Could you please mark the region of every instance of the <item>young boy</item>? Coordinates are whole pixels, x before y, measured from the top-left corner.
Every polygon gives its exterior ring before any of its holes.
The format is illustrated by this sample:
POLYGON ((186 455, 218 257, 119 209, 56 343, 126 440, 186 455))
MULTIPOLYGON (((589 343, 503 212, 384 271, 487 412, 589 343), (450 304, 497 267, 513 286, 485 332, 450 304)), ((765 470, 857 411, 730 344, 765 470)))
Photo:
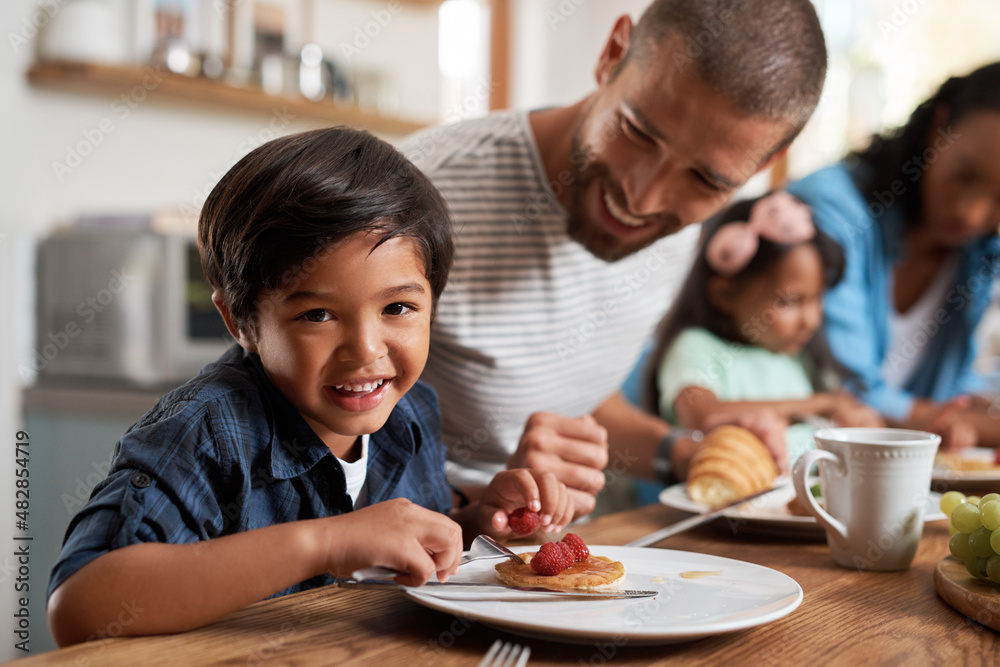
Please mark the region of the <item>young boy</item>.
POLYGON ((444 478, 439 406, 433 390, 418 381, 427 357, 431 316, 446 281, 454 250, 446 205, 430 182, 392 147, 364 132, 333 127, 274 140, 247 155, 216 186, 205 203, 199 226, 199 247, 215 303, 238 344, 185 385, 167 395, 119 441, 110 472, 72 523, 50 583, 48 615, 54 637, 62 646, 99 636, 125 605, 141 610, 125 634, 167 633, 196 628, 263 598, 327 584, 362 567, 381 565, 401 572, 398 582, 420 586, 434 574, 444 581, 457 568, 463 544, 481 531, 500 537, 509 533, 507 514, 522 505, 541 512, 542 526, 558 532, 572 515, 566 488, 552 476, 515 469, 499 474, 477 502, 452 510, 453 493, 444 478))

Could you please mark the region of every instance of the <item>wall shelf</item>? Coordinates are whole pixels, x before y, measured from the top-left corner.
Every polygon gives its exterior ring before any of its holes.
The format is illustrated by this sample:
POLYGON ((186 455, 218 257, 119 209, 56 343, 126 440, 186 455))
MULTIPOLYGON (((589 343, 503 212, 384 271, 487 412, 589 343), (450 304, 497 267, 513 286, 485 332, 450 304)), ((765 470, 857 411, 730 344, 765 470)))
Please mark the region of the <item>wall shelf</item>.
POLYGON ((421 121, 366 112, 354 106, 339 104, 329 101, 312 101, 300 96, 267 94, 257 86, 237 87, 215 80, 186 76, 150 66, 123 66, 63 61, 37 62, 27 72, 28 81, 33 85, 60 89, 76 93, 112 95, 116 97, 127 93, 136 86, 146 86, 150 98, 171 99, 194 105, 200 105, 235 111, 273 112, 280 109, 296 117, 322 121, 332 125, 343 124, 402 136, 424 127, 433 121, 421 121))

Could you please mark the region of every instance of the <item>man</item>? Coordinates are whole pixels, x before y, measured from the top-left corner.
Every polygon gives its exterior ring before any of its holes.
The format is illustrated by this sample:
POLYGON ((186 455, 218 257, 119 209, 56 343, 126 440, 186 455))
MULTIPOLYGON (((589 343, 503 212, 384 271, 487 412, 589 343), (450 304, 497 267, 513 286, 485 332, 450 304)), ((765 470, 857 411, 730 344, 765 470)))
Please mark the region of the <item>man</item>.
MULTIPOLYGON (((454 218, 457 248, 452 278, 439 306, 424 377, 440 394, 453 483, 484 484, 503 466, 526 465, 552 471, 571 488, 578 515, 591 511, 605 471, 651 476, 659 469, 682 479, 695 443, 671 437, 666 423, 631 406, 618 391, 688 268, 696 233, 694 229, 663 239, 717 212, 735 191, 793 140, 818 103, 827 62, 819 21, 809 0, 655 0, 634 26, 628 15, 618 18, 596 68, 597 90, 572 106, 525 112, 505 112, 424 132, 410 138, 400 147, 446 195, 454 218)), ((762 416, 746 415, 733 419, 760 432, 777 449, 774 436, 779 426, 762 416)))

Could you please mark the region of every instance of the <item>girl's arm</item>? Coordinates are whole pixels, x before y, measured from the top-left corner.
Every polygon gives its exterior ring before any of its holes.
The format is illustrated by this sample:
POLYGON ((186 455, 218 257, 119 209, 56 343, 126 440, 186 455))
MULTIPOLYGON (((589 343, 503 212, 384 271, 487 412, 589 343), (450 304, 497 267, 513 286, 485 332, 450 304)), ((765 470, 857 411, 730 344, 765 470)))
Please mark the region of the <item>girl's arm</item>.
POLYGON ((805 399, 778 401, 720 401, 710 389, 690 385, 679 392, 673 406, 678 419, 685 428, 703 429, 715 418, 735 412, 751 412, 755 410, 770 410, 782 418, 790 421, 801 415, 826 415, 833 411, 835 398, 830 393, 817 393, 805 399))
POLYGON ((107 636, 110 625, 119 623, 124 636, 180 632, 197 628, 311 577, 326 573, 345 577, 358 568, 379 565, 408 573, 396 578, 399 583, 422 585, 435 571, 443 581, 457 566, 462 552, 461 528, 449 518, 400 498, 339 516, 280 524, 191 544, 140 543, 112 551, 95 559, 69 577, 53 592, 48 605, 48 621, 54 637, 60 646, 107 636))

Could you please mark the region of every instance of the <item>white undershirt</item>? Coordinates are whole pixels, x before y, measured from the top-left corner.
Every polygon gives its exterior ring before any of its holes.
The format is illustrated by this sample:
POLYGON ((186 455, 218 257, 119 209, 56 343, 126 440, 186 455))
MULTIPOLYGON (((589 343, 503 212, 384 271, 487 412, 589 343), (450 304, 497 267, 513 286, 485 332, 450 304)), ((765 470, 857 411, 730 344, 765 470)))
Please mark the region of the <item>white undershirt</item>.
POLYGON ((931 284, 912 307, 906 313, 899 313, 894 305, 891 311, 889 326, 890 335, 889 346, 882 367, 882 376, 887 385, 898 388, 903 387, 914 373, 926 355, 926 349, 930 339, 940 328, 940 322, 936 317, 936 311, 942 306, 949 287, 954 284, 958 263, 958 256, 954 255, 944 263, 931 284))
POLYGON ((361 436, 361 454, 357 461, 353 462, 346 462, 338 457, 339 462, 344 471, 346 483, 346 491, 351 498, 355 507, 357 507, 360 501, 364 502, 366 494, 362 494, 367 472, 368 446, 370 437, 367 433, 361 436))

